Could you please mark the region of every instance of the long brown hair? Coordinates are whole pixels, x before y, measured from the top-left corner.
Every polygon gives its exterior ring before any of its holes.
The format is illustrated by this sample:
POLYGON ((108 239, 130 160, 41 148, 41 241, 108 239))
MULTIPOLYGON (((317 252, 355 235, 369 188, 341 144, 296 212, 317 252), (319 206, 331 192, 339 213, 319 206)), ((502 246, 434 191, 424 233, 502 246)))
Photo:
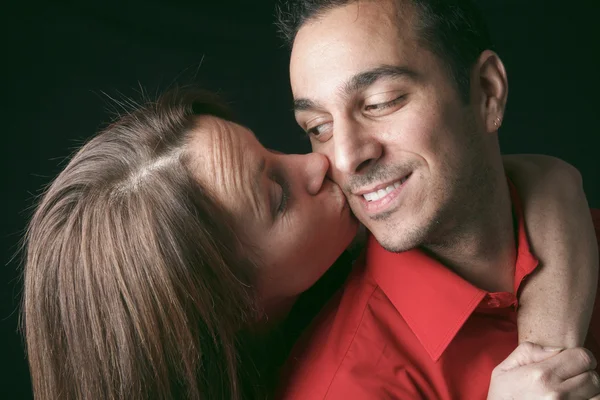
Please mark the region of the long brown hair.
POLYGON ((229 114, 212 95, 201 91, 175 89, 120 118, 82 147, 44 193, 34 214, 26 235, 25 283, 23 312, 26 341, 34 394, 38 399, 159 399, 176 398, 235 399, 254 396, 260 390, 254 368, 245 355, 239 334, 258 317, 259 311, 252 289, 254 262, 240 251, 240 239, 235 234, 231 220, 206 189, 192 177, 190 155, 186 148, 196 115, 209 114, 229 120, 229 114))

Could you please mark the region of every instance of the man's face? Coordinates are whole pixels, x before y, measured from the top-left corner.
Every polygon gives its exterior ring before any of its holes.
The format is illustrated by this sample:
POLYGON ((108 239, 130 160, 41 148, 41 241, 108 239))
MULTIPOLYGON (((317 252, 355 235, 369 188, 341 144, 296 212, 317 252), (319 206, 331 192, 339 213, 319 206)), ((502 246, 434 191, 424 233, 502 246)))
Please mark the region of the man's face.
POLYGON ((290 72, 297 121, 309 134, 314 151, 325 154, 330 160, 332 177, 342 188, 354 212, 386 249, 393 251, 402 251, 433 241, 442 240, 439 236, 461 223, 471 196, 481 182, 481 171, 485 169, 482 124, 473 108, 463 104, 443 62, 420 44, 412 26, 413 18, 411 9, 404 10, 400 19, 394 1, 360 1, 332 9, 303 25, 295 38, 291 58, 290 72))

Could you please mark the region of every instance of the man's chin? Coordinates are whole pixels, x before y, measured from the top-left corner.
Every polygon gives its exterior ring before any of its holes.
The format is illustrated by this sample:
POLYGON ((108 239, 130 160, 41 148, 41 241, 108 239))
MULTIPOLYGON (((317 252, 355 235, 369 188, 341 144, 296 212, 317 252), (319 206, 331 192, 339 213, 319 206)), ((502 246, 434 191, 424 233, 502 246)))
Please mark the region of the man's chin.
POLYGON ((406 225, 398 229, 387 229, 383 231, 376 232, 374 229, 372 232, 376 239, 383 248, 390 252, 398 253, 407 251, 419 247, 425 242, 427 229, 413 225, 408 227, 406 225))
POLYGON ((394 253, 400 253, 411 250, 419 246, 403 242, 379 241, 380 244, 386 251, 394 253))

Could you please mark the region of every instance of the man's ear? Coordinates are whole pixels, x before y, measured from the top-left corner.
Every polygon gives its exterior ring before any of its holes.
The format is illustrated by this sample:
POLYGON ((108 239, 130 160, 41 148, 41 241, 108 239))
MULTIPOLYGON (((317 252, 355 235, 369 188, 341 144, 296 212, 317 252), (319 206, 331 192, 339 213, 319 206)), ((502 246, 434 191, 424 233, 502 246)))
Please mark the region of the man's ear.
POLYGON ((501 125, 504 115, 508 92, 508 83, 505 68, 499 56, 494 52, 490 50, 486 50, 481 53, 472 71, 471 84, 473 105, 478 109, 485 128, 488 133, 496 132, 501 125))

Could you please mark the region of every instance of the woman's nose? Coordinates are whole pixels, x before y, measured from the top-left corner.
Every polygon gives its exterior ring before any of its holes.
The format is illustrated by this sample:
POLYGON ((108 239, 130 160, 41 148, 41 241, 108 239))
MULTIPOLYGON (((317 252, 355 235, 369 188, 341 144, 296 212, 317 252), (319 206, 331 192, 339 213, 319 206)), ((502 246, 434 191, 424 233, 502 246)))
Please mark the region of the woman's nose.
POLYGON ((326 156, 318 153, 312 153, 300 156, 304 158, 305 167, 306 185, 307 192, 311 195, 315 195, 319 193, 321 189, 330 165, 326 156))

